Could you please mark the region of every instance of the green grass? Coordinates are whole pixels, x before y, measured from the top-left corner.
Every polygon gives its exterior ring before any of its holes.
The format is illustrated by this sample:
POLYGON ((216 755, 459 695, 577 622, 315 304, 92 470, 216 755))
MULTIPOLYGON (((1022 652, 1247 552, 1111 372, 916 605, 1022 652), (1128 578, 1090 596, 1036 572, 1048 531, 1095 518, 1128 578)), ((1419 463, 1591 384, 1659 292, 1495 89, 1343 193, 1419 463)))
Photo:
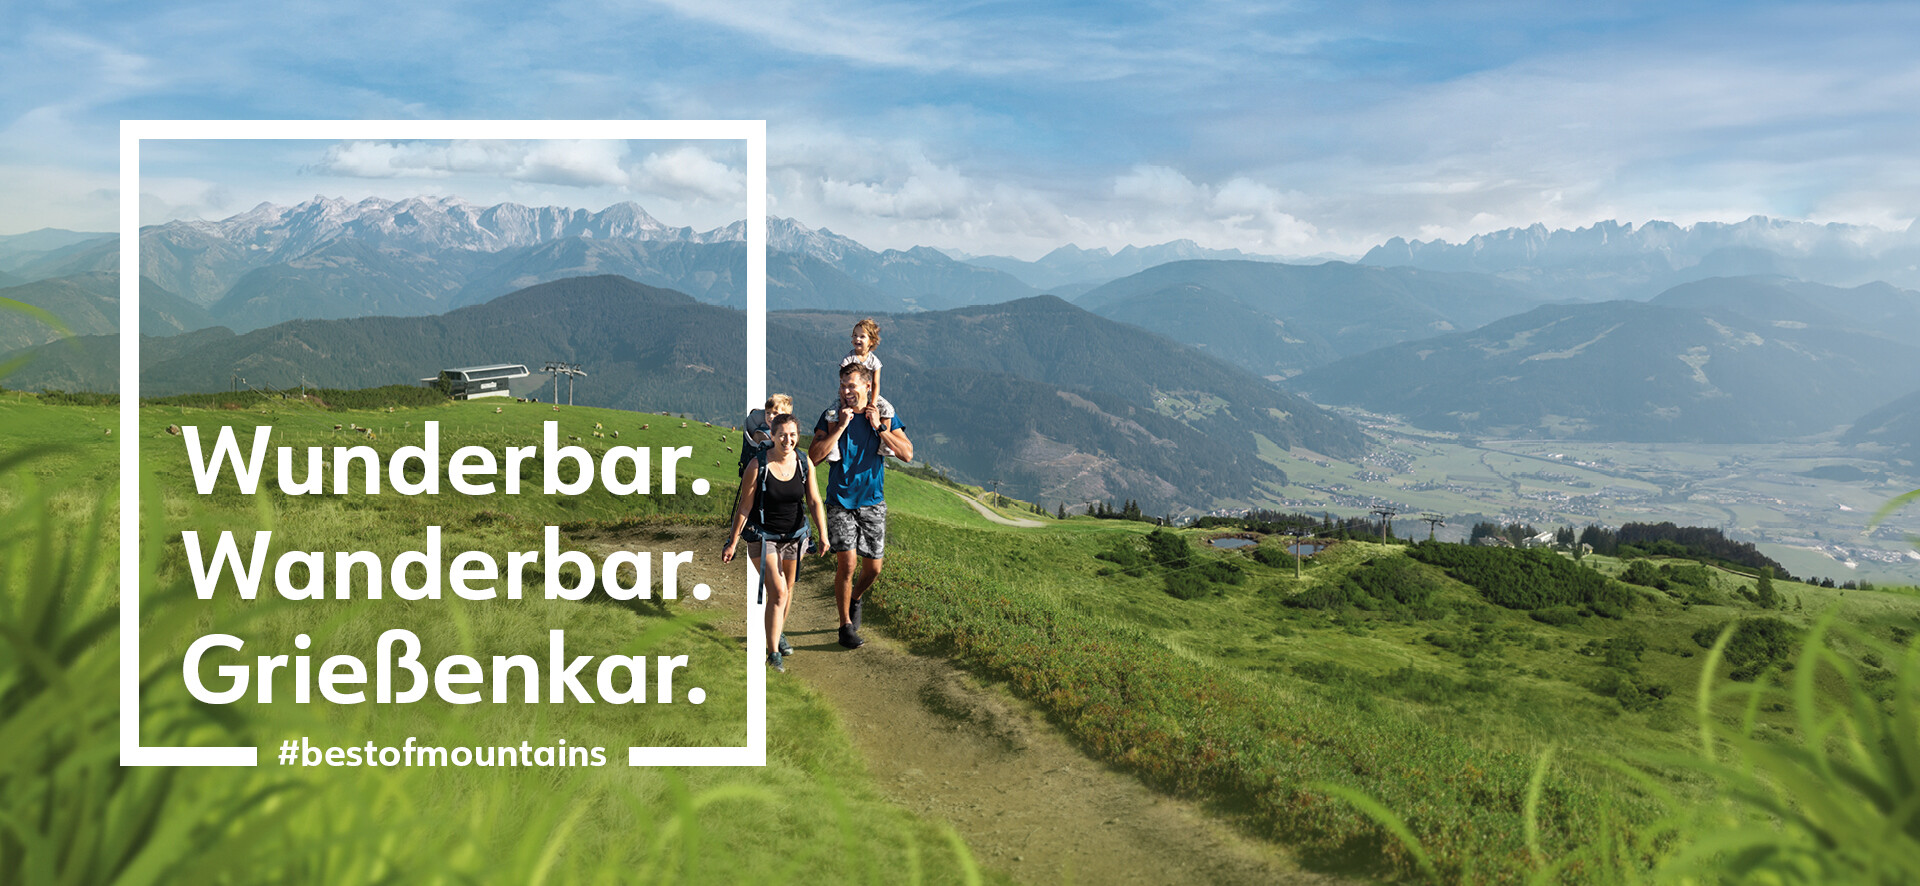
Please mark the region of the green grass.
MULTIPOLYGON (((1652 590, 1622 619, 1578 615, 1556 626, 1489 604, 1481 592, 1422 564, 1426 592, 1415 605, 1307 611, 1284 605, 1295 594, 1405 569, 1406 547, 1346 541, 1306 561, 1302 576, 1198 543, 1212 533, 1186 532, 1194 568, 1235 559, 1245 579, 1190 601, 1170 596, 1166 565, 1119 569, 1096 555, 1143 544, 1150 525, 1079 518, 1021 530, 989 524, 946 487, 896 474, 887 485, 894 518, 888 569, 869 616, 915 644, 999 678, 1038 704, 1088 750, 1169 791, 1203 797, 1322 868, 1475 882, 1633 879, 1684 870, 1710 878, 1733 857, 1691 841, 1716 826, 1703 809, 1752 825, 1754 808, 1726 812, 1710 802, 1727 773, 1689 765, 1705 723, 1722 754, 1747 735, 1764 747, 1847 748, 1845 736, 1875 728, 1865 717, 1808 719, 1799 696, 1751 696, 1772 684, 1699 679, 1712 654, 1691 635, 1756 611, 1737 594, 1751 579, 1714 572, 1724 603, 1701 603, 1652 590), (1635 787, 1620 787, 1619 760, 1641 760, 1635 787)), ((94 591, 47 596, 24 591, 88 573, 66 551, 95 549, 85 532, 112 480, 111 410, 0 400, 8 440, 52 444, 58 451, 11 468, 0 494, 8 515, 43 515, 45 529, 14 532, 10 574, 0 624, 39 624, 50 599, 64 600, 61 630, 8 634, 0 672, 17 681, 56 645, 81 650, 54 668, 91 688, 39 700, 94 710, 22 738, 78 755, 22 758, 0 787, 48 813, 16 818, 0 851, 0 880, 50 857, 18 821, 81 829, 87 816, 51 816, 73 797, 97 819, 116 804, 177 811, 191 826, 169 840, 158 870, 189 877, 218 857, 226 880, 622 879, 639 870, 685 881, 789 878, 846 855, 858 882, 965 880, 970 863, 943 830, 878 801, 830 710, 788 680, 771 684, 771 762, 766 770, 460 772, 195 771, 163 780, 139 769, 112 784, 111 630, 83 627, 113 609, 108 576, 93 572, 94 591), (421 823, 402 840, 374 823, 396 816, 421 823), (262 809, 278 817, 253 830, 216 823, 252 819, 262 809)), ((364 649, 381 627, 408 625, 428 649, 542 649, 550 625, 602 653, 657 630, 722 672, 738 651, 708 625, 658 607, 533 600, 460 605, 400 602, 162 605, 184 574, 177 545, 154 545, 155 618, 154 683, 148 735, 175 729, 203 743, 275 743, 283 735, 448 736, 477 743, 539 736, 623 749, 634 736, 666 742, 720 741, 737 734, 740 696, 710 679, 707 706, 652 706, 636 717, 603 705, 512 705, 479 718, 451 706, 196 706, 165 690, 186 640, 219 623, 276 652, 310 626, 317 650, 364 649)), ((442 446, 529 444, 551 407, 476 403, 343 415, 294 404, 251 413, 146 406, 142 442, 156 476, 147 489, 168 528, 272 525, 298 548, 407 550, 427 524, 445 526, 447 550, 531 548, 549 521, 589 535, 615 526, 670 536, 677 526, 716 522, 731 500, 734 431, 583 409, 557 414, 584 447, 605 448, 591 424, 623 430, 619 444, 696 446, 690 473, 715 482, 709 497, 520 496, 479 511, 460 497, 349 496, 277 501, 270 512, 233 490, 191 496, 179 440, 160 431, 167 423, 270 420, 298 445, 354 442, 332 424, 374 425, 376 448, 417 444, 420 421, 443 421, 442 446)), ((1816 647, 1834 656, 1791 671, 1813 699, 1846 699, 1859 686, 1883 703, 1912 697, 1888 638, 1920 626, 1920 598, 1904 593, 1841 591, 1775 582, 1791 609, 1776 614, 1809 629, 1820 611, 1847 627, 1816 647)), ((113 829, 78 840, 66 831, 41 843, 93 846, 113 829)), ((111 879, 97 868, 71 867, 71 882, 111 879)), ((1582 567, 1616 575, 1620 562, 1590 557, 1582 567)), ((161 846, 137 827, 114 838, 161 846)), ((1799 777, 1755 768, 1762 785, 1799 777)), ((1904 823, 1897 806, 1873 821, 1904 823)))
MULTIPOLYGON (((1694 741, 1691 713, 1707 651, 1692 640, 1694 630, 1758 611, 1751 606, 1692 605, 1651 591, 1622 619, 1586 616, 1558 628, 1488 603, 1481 593, 1426 566, 1435 589, 1427 608, 1298 612, 1282 604, 1296 592, 1342 582, 1383 558, 1405 558, 1406 547, 1347 541, 1309 560, 1302 579, 1235 554, 1198 548, 1206 533, 1189 533, 1197 557, 1240 558, 1248 580, 1197 600, 1170 597, 1160 571, 1095 559, 1149 529, 1116 521, 1074 521, 1028 532, 933 526, 907 516, 895 524, 895 551, 878 599, 893 631, 1001 678, 1036 700, 1089 749, 1171 790, 1194 793, 1243 811, 1258 830, 1299 847, 1315 862, 1341 868, 1377 854, 1403 875, 1423 869, 1388 826, 1345 802, 1355 791, 1398 810, 1441 879, 1520 880, 1534 875, 1533 851, 1524 843, 1529 802, 1539 815, 1534 842, 1551 858, 1572 858, 1580 846, 1605 836, 1625 845, 1664 814, 1652 794, 1619 787, 1610 763, 1654 749, 1678 756, 1694 741), (1532 790, 1539 755, 1558 743, 1559 757, 1532 790)), ((1841 617, 1885 637, 1895 627, 1920 625, 1911 595, 1826 590, 1779 582, 1784 595, 1805 608, 1776 614, 1804 625, 1820 607, 1838 606, 1841 617)), ((1663 790, 1694 803, 1712 795, 1707 776, 1668 765, 1656 769, 1663 790)), ((1785 734, 1794 727, 1790 710, 1761 709, 1754 727, 1785 734)), ((1716 717, 1738 718, 1742 705, 1715 688, 1710 708, 1716 717)), ((1590 860, 1560 873, 1578 880, 1601 876, 1590 860)), ((1744 579, 1717 575, 1729 588, 1744 579)), ((1841 688, 1823 675, 1822 691, 1841 688)), ((1857 662, 1860 648, 1840 647, 1857 662)))
MULTIPOLYGON (((269 755, 285 737, 307 736, 316 744, 505 744, 603 746, 610 758, 606 767, 493 769, 301 769, 123 769, 117 765, 117 577, 109 556, 115 541, 110 408, 32 405, 0 399, 7 443, 0 450, 0 698, 7 712, 0 738, 11 751, 0 765, 0 883, 211 882, 782 882, 832 869, 853 883, 976 882, 981 876, 957 836, 880 800, 831 709, 792 680, 769 682, 769 764, 760 769, 628 769, 628 744, 741 742, 740 651, 698 619, 675 619, 670 608, 536 601, 482 604, 294 603, 266 594, 252 603, 198 603, 166 544, 148 545, 143 604, 143 734, 147 744, 256 744, 269 755), (181 692, 178 652, 189 639, 217 629, 244 637, 250 649, 292 652, 291 634, 311 632, 316 654, 361 648, 376 631, 401 624, 420 632, 428 662, 436 646, 503 652, 544 642, 546 629, 563 626, 585 652, 611 652, 671 634, 672 646, 720 673, 695 676, 712 691, 707 706, 513 705, 202 705, 181 692)), ((142 442, 156 476, 143 489, 149 526, 272 525, 291 548, 406 547, 409 531, 435 521, 459 528, 447 545, 524 544, 547 519, 613 526, 639 515, 668 525, 707 519, 729 504, 732 486, 718 484, 702 508, 584 495, 569 503, 525 498, 489 501, 503 512, 476 522, 470 504, 390 495, 261 502, 230 492, 203 497, 181 493, 184 458, 166 424, 240 418, 229 413, 148 406, 142 442)), ((551 415, 469 403, 362 415, 354 423, 379 427, 375 446, 401 445, 422 419, 438 418, 463 439, 506 440, 551 415)), ((330 439, 334 417, 300 406, 241 420, 271 420, 298 442, 330 439)), ((721 430, 653 417, 655 444, 723 448, 721 430)), ((570 427, 649 418, 576 409, 563 417, 570 427)), ((696 475, 725 479, 710 457, 696 475)))

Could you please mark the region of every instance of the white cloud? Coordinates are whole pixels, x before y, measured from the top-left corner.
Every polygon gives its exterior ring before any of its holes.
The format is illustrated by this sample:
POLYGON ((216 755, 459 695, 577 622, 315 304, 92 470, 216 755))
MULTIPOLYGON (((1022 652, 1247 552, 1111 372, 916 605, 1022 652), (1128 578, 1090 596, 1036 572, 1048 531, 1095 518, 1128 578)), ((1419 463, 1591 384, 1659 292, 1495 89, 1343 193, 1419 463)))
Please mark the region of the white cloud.
MULTIPOLYGON (((1503 226, 1579 227, 1601 219, 1737 220, 1753 213, 1903 227, 1920 211, 1920 167, 1910 160, 1920 136, 1920 14, 1895 5, 1765 5, 1695 13, 1472 5, 1439 13, 1407 5, 1351 13, 1294 4, 1119 4, 1100 12, 1043 4, 912 5, 901 0, 773 0, 757 4, 596 0, 550 8, 470 7, 386 20, 365 0, 286 12, 229 0, 102 12, 28 1, 0 37, 0 164, 82 170, 112 180, 120 117, 346 117, 757 118, 769 120, 770 201, 781 213, 891 247, 921 243, 1033 255, 1067 241, 1114 247, 1178 237, 1254 251, 1360 251, 1389 236, 1439 233, 1453 240, 1503 226)), ((582 206, 633 198, 664 219, 730 214, 742 194, 738 159, 681 151, 515 143, 407 144, 349 143, 305 174, 184 166, 172 174, 232 182, 233 191, 432 193, 582 206), (313 171, 340 177, 315 186, 313 171)), ((113 213, 88 194, 14 182, 0 225, 29 229, 86 204, 110 225, 113 213)), ((169 206, 214 206, 191 195, 156 195, 169 206)))
POLYGON ((979 202, 979 197, 966 178, 950 168, 923 162, 902 179, 864 182, 845 181, 829 178, 820 183, 822 201, 827 206, 888 219, 928 219, 953 218, 979 202))
POLYGON ((1104 187, 1088 189, 1080 180, 1036 177, 1028 181, 978 175, 964 167, 965 161, 940 158, 932 144, 862 138, 818 124, 784 130, 770 159, 770 202, 779 213, 850 236, 876 249, 923 245, 959 247, 977 254, 1000 253, 1033 258, 1065 243, 1116 248, 1186 238, 1214 247, 1290 255, 1317 252, 1318 227, 1296 216, 1288 207, 1301 197, 1247 176, 1234 175, 1219 183, 1196 179, 1188 171, 1165 165, 1140 164, 1108 175, 1104 187))
POLYGON ((317 169, 328 174, 357 178, 445 178, 453 174, 447 163, 446 149, 433 147, 417 142, 399 142, 355 141, 335 145, 329 148, 317 169))
POLYGON ((445 143, 416 141, 351 141, 330 146, 316 168, 323 173, 354 178, 411 178, 431 180, 470 175, 493 175, 518 181, 584 187, 625 186, 631 179, 623 164, 629 149, 625 140, 532 140, 528 141, 460 140, 445 143))
POLYGON ((585 187, 602 186, 625 186, 631 179, 623 165, 629 147, 625 141, 603 140, 546 140, 533 142, 526 146, 520 165, 509 176, 518 180, 585 187))
POLYGON ((1181 207, 1208 199, 1208 190, 1195 184, 1179 171, 1165 166, 1140 164, 1114 180, 1113 195, 1122 200, 1140 201, 1167 207, 1181 207))
MULTIPOLYGON (((1301 59, 1340 36, 1300 24, 1286 7, 1263 4, 1112 4, 1095 16, 1080 8, 1047 4, 921 4, 873 0, 762 0, 751 4, 699 0, 654 0, 653 5, 669 9, 690 21, 754 38, 781 51, 866 67, 933 75, 1029 79, 1054 83, 1109 83, 1149 77, 1142 85, 1156 90, 1194 80, 1241 79, 1254 64, 1272 68, 1276 58, 1301 59)), ((608 3, 601 10, 616 17, 632 15, 628 3, 608 3)))
POLYGON ((744 170, 715 159, 698 147, 684 145, 666 151, 649 153, 638 166, 635 185, 650 191, 695 199, 728 200, 738 201, 744 197, 746 184, 744 170))

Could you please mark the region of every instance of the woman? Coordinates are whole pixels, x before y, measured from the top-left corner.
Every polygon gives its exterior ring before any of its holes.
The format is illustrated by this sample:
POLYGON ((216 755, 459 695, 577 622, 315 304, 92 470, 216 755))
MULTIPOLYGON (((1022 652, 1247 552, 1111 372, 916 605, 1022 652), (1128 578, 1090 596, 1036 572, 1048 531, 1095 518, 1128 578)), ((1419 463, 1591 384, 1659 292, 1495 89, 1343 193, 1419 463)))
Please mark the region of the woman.
POLYGON ((756 546, 753 554, 770 598, 765 601, 765 620, 769 668, 784 673, 783 656, 793 653, 783 634, 798 568, 808 540, 808 514, 821 530, 820 555, 827 556, 824 503, 812 479, 810 462, 797 454, 798 421, 789 413, 771 419, 772 444, 763 454, 749 461, 741 476, 741 486, 729 539, 722 553, 723 562, 731 562, 743 533, 756 546))

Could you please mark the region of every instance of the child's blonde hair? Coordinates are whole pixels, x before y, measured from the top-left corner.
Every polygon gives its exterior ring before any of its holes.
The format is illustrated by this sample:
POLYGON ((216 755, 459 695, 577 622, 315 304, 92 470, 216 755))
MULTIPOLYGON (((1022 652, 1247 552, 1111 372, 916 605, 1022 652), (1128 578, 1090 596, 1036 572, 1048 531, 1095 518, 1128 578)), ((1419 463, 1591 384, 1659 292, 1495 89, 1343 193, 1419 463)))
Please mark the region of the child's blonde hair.
POLYGON ((792 413, 792 399, 788 394, 776 393, 768 397, 765 403, 765 414, 770 418, 777 415, 792 413))
POLYGON ((870 317, 865 317, 856 323, 854 331, 864 331, 868 337, 870 348, 877 348, 881 338, 880 329, 876 321, 870 317))

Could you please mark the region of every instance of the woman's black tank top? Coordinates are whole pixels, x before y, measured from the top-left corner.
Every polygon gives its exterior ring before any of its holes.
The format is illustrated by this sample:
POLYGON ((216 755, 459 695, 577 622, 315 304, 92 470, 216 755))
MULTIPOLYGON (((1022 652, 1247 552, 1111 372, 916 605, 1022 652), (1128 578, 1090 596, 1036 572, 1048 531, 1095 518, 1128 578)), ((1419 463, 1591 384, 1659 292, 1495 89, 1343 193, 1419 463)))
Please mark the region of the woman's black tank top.
POLYGON ((802 477, 804 472, 800 469, 796 457, 795 471, 788 480, 781 480, 763 465, 765 500, 757 503, 763 510, 762 532, 771 536, 787 535, 798 529, 804 520, 805 487, 802 477))

